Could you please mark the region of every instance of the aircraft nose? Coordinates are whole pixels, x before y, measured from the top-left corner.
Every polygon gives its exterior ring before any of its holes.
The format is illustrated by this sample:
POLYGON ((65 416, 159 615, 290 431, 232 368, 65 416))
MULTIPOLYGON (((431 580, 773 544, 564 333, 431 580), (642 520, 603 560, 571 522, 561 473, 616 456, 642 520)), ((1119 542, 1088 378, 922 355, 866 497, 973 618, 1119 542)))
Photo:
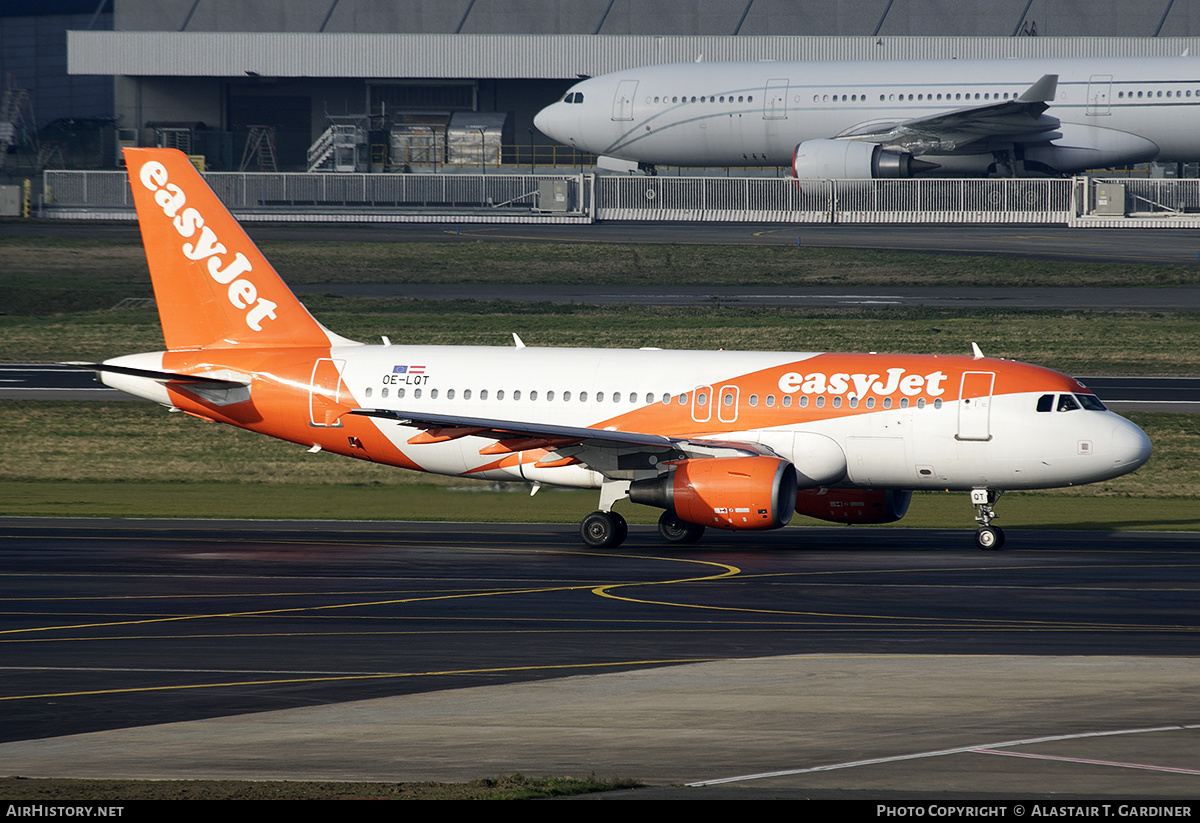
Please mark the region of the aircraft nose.
POLYGON ((544 134, 551 137, 555 137, 552 131, 552 125, 553 117, 552 110, 556 104, 551 104, 551 106, 544 108, 536 114, 533 120, 535 127, 544 134))
POLYGON ((579 107, 560 102, 556 102, 546 107, 536 114, 533 121, 539 131, 558 142, 570 145, 573 141, 578 112, 573 110, 579 107))
POLYGON ((1152 446, 1150 439, 1139 427, 1127 420, 1122 419, 1113 433, 1113 458, 1116 465, 1126 472, 1131 472, 1146 463, 1151 456, 1152 446))

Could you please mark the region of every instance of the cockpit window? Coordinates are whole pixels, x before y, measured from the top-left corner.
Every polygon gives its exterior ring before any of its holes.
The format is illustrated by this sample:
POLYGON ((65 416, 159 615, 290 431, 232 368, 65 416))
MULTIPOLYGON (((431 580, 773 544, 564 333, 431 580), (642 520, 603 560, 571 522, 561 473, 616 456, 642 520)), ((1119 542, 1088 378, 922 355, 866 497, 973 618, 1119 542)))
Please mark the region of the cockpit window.
POLYGON ((570 104, 580 104, 584 102, 584 95, 579 92, 571 92, 564 97, 563 102, 570 104))
POLYGON ((577 104, 582 104, 584 101, 584 97, 583 93, 576 93, 574 102, 577 104))
POLYGON ((1054 410, 1061 412, 1083 409, 1095 411, 1106 411, 1107 409, 1095 394, 1068 394, 1058 395, 1057 407, 1055 403, 1056 395, 1052 394, 1041 395, 1037 402, 1037 412, 1050 412, 1054 410))

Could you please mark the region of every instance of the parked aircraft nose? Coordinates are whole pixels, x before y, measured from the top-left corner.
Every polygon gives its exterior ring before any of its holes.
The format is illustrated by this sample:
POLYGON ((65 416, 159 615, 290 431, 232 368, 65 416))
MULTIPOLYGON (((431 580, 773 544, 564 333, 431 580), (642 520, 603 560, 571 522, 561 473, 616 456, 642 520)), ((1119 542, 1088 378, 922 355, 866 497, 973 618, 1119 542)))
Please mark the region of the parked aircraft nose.
POLYGON ((1148 461, 1151 455, 1152 445, 1148 436, 1139 427, 1127 420, 1121 419, 1113 434, 1113 459, 1116 467, 1124 473, 1132 472, 1148 461))
POLYGON ((549 136, 553 136, 549 130, 552 117, 551 110, 555 104, 542 109, 535 116, 533 120, 535 127, 544 134, 549 136))
POLYGON ((546 107, 535 115, 534 122, 535 127, 544 134, 561 143, 567 144, 572 142, 572 135, 568 127, 572 119, 567 104, 557 102, 546 107))

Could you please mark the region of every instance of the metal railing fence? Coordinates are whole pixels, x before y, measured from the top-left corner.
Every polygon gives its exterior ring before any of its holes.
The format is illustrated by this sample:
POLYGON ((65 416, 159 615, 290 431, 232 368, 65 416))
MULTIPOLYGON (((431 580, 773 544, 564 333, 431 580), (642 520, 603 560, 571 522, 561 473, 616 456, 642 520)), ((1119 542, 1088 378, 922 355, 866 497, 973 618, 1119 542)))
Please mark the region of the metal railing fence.
MULTIPOLYGON (((846 223, 907 224, 1051 224, 1075 226, 1163 226, 1200 227, 1200 180, 1123 178, 1023 179, 810 180, 763 178, 489 174, 235 173, 206 173, 205 178, 229 209, 242 219, 298 220, 464 222, 561 221, 708 221, 810 224, 846 223), (1095 187, 1103 182, 1124 185, 1125 201, 1115 214, 1099 214, 1095 208, 1095 187)), ((132 217, 133 208, 125 172, 47 171, 44 176, 44 215, 80 217, 132 217)))
MULTIPOLYGON (((592 219, 592 178, 587 175, 365 174, 217 172, 204 174, 205 180, 230 211, 243 218, 270 215, 278 219, 310 219, 323 213, 348 218, 357 214, 365 218, 440 216, 451 214, 460 219, 485 218, 592 219), (552 203, 543 203, 542 183, 566 183, 568 196, 552 203)), ((44 175, 45 207, 51 215, 72 213, 76 216, 104 216, 102 212, 130 212, 133 204, 125 172, 46 171, 44 175)))
POLYGON ((1094 182, 1119 183, 1125 185, 1126 197, 1126 212, 1132 214, 1180 214, 1200 212, 1200 179, 1099 178, 1094 182))
POLYGON ((769 222, 830 223, 833 217, 832 205, 836 181, 753 178, 609 176, 596 178, 596 220, 685 220, 731 222, 769 222))
POLYGON ((931 179, 910 180, 839 181, 836 190, 835 223, 1036 223, 1063 224, 1069 221, 1073 211, 1073 181, 1068 179, 931 179))

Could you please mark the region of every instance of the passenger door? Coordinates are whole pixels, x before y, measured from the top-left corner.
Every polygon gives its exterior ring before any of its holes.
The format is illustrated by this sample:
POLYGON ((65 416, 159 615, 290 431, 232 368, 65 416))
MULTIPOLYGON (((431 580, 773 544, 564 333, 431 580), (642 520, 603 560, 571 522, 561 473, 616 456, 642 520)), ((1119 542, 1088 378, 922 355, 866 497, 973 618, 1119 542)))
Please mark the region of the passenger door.
POLYGON ((634 98, 638 84, 638 80, 622 80, 619 85, 614 98, 612 116, 613 121, 628 121, 633 119, 633 108, 634 98))
POLYGON ((958 428, 957 439, 962 440, 987 441, 991 439, 990 430, 990 408, 995 372, 965 372, 962 376, 960 388, 958 416, 958 428))

